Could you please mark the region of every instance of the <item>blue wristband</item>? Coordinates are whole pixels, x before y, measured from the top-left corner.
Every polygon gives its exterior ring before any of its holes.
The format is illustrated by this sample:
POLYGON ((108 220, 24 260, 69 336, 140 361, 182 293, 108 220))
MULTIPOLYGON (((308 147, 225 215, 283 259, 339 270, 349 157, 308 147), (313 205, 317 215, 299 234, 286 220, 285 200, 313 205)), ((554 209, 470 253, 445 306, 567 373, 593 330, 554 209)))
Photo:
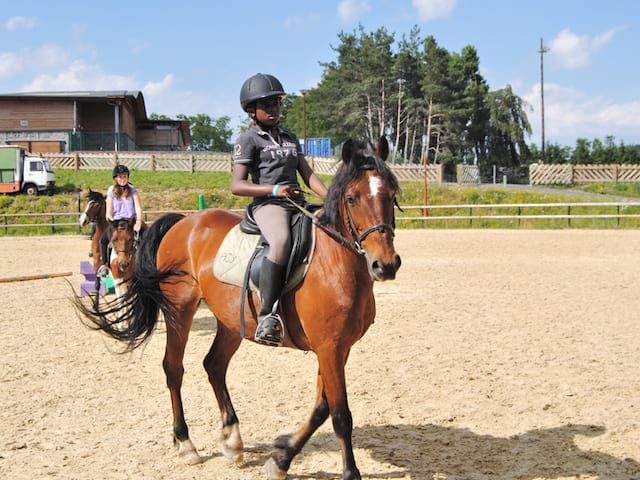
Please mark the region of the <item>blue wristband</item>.
POLYGON ((279 186, 278 184, 274 184, 272 191, 272 195, 273 197, 277 197, 277 192, 279 188, 279 186))

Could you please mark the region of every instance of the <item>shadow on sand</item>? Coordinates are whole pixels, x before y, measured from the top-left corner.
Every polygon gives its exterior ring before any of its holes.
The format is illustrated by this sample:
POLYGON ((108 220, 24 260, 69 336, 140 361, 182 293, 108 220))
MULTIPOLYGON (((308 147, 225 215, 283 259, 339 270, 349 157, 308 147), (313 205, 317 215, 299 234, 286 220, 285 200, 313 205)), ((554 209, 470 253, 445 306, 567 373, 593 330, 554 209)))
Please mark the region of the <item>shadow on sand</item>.
MULTIPOLYGON (((358 427, 354 429, 354 444, 356 448, 367 450, 376 461, 394 466, 397 470, 391 473, 378 473, 361 469, 362 479, 382 479, 409 478, 415 480, 437 479, 466 480, 524 480, 592 477, 601 480, 640 480, 640 463, 631 458, 618 458, 602 452, 580 449, 575 442, 575 436, 594 437, 605 433, 605 427, 590 425, 566 425, 558 428, 531 430, 519 435, 506 438, 477 434, 470 430, 436 425, 399 425, 358 427)), ((333 434, 323 433, 311 439, 304 451, 319 451, 337 448, 337 443, 333 434)), ((322 479, 339 478, 340 473, 319 472, 313 475, 295 475, 295 459, 288 478, 293 479, 322 479)))

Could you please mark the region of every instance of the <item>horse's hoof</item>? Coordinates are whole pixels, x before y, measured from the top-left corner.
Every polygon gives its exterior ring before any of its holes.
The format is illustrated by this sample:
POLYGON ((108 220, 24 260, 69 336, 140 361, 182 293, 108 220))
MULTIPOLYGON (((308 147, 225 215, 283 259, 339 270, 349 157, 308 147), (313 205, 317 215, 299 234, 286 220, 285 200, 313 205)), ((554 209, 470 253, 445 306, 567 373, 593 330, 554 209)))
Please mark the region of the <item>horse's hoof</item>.
POLYGON ((180 463, 187 465, 194 465, 202 463, 202 459, 199 455, 194 445, 189 439, 185 441, 181 441, 177 443, 178 457, 180 463))
POLYGON ((285 480, 287 477, 287 472, 279 468, 276 463, 274 459, 270 457, 265 464, 265 467, 268 480, 285 480))
POLYGON ((232 448, 230 448, 223 444, 222 447, 222 453, 225 458, 237 466, 241 466, 244 462, 243 451, 232 448))
POLYGON ((244 461, 243 452, 244 446, 241 437, 238 423, 235 423, 222 428, 222 436, 221 449, 222 453, 226 459, 238 466, 242 465, 244 461))

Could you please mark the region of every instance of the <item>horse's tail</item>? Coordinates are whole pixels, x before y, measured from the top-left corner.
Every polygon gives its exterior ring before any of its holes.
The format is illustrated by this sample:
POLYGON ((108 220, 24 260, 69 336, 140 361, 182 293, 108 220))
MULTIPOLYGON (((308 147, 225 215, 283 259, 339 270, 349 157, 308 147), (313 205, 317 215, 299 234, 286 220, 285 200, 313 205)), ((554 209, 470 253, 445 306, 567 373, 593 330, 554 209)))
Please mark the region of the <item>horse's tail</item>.
POLYGON ((161 309, 167 319, 174 317, 174 308, 160 288, 162 283, 168 282, 169 277, 181 277, 189 273, 175 269, 161 271, 157 269, 157 251, 162 239, 172 226, 185 217, 181 214, 169 213, 156 220, 145 232, 136 254, 136 266, 125 295, 100 306, 95 310, 92 305, 84 303, 76 294, 73 306, 86 318, 85 323, 91 328, 103 331, 110 336, 127 344, 126 351, 130 351, 142 345, 154 331, 161 309))

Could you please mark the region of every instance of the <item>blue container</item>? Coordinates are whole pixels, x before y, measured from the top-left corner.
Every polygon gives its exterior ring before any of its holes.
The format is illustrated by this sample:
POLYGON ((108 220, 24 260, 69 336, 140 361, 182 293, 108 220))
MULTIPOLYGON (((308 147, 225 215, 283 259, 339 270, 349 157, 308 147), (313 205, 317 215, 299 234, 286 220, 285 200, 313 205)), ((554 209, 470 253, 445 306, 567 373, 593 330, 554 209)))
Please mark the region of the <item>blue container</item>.
POLYGON ((331 142, 330 138, 326 137, 320 138, 310 138, 306 139, 306 154, 310 156, 316 156, 331 157, 331 142))

